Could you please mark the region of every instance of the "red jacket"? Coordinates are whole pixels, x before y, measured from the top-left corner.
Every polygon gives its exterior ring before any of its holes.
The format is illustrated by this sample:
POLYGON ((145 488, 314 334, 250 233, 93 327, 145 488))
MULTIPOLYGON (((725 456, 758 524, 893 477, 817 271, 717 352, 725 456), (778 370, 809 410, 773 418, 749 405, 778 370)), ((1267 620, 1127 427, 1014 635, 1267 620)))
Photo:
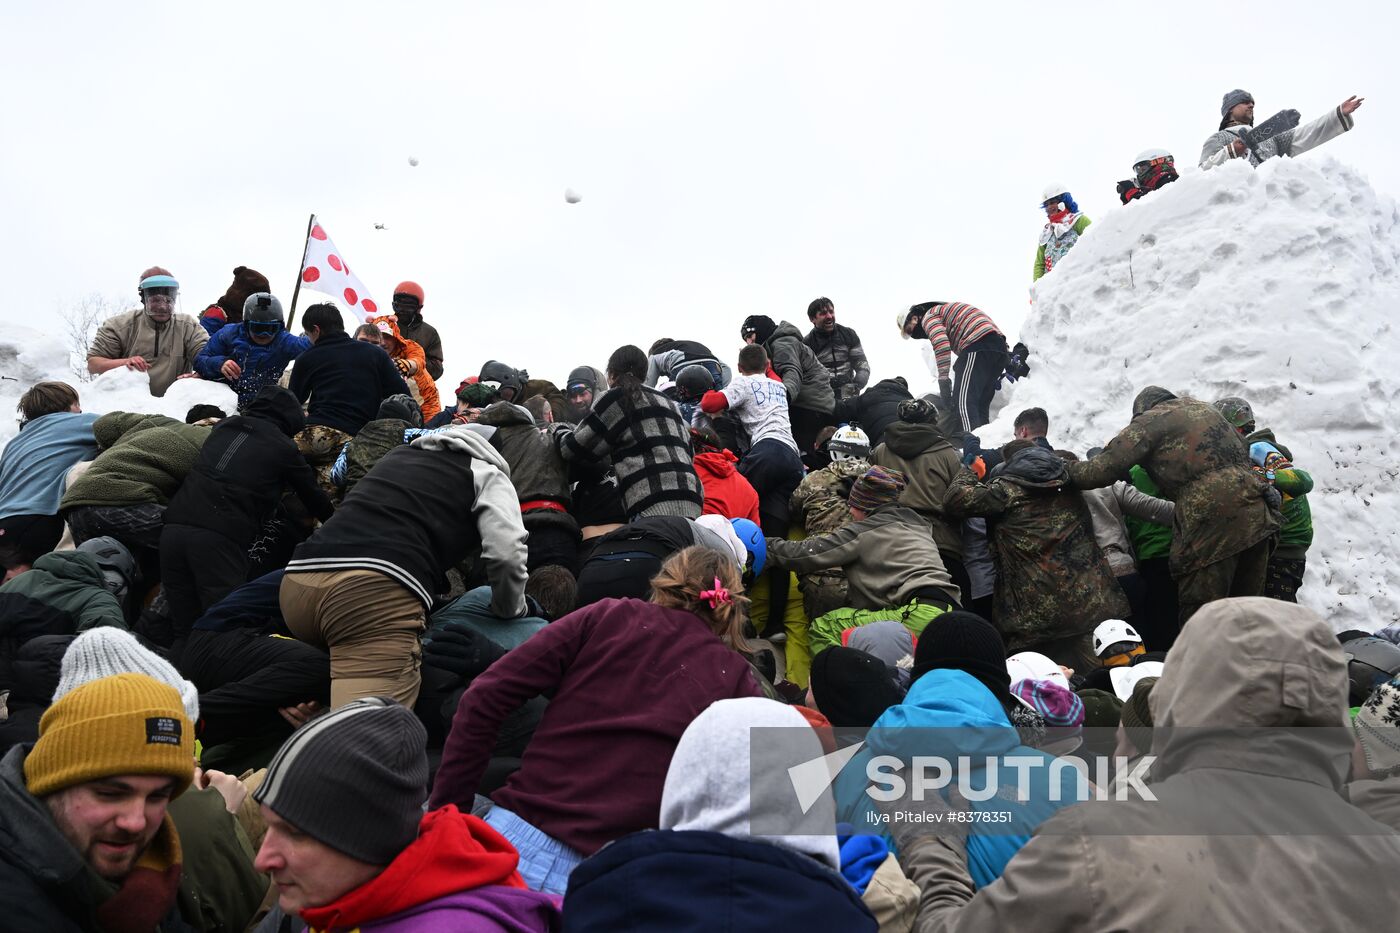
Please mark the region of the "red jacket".
POLYGON ((759 496, 744 475, 739 474, 735 466, 737 459, 729 450, 697 454, 693 459, 694 469, 701 482, 704 499, 701 514, 714 514, 729 518, 746 518, 759 523, 759 496))

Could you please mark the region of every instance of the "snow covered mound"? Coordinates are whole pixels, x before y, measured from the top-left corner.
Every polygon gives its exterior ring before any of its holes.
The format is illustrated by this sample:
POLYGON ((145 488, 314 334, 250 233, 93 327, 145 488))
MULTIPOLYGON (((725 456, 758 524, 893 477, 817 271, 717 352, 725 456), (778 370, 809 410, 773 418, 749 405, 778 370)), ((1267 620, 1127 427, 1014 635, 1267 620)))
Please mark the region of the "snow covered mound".
POLYGON ((1255 171, 1241 160, 1207 173, 1196 173, 1096 221, 1054 271, 1040 281, 1021 338, 1031 347, 1032 377, 1019 383, 995 423, 978 432, 988 444, 1008 440, 1016 411, 1039 405, 1051 414, 1051 442, 1079 453, 1106 442, 1129 421, 1135 392, 1151 383, 1208 401, 1228 395, 1241 395, 1253 405, 1259 427, 1270 427, 1317 483, 1309 498, 1316 531, 1301 601, 1326 615, 1337 629, 1373 629, 1400 620, 1400 503, 1396 397, 1400 392, 1400 342, 1391 324, 1400 306, 1400 209, 1350 167, 1325 159, 1271 159, 1255 171))
POLYGON ((196 404, 215 404, 230 414, 234 413, 237 402, 235 393, 224 384, 195 379, 177 380, 162 398, 151 398, 147 375, 122 368, 108 372, 87 383, 80 382, 73 372, 62 365, 70 356, 63 342, 52 335, 18 325, 7 325, 0 335, 0 416, 0 448, 18 432, 18 413, 7 417, 4 412, 14 412, 21 395, 36 382, 50 380, 66 382, 78 390, 82 409, 86 412, 103 413, 114 411, 159 413, 183 420, 190 407, 196 404))

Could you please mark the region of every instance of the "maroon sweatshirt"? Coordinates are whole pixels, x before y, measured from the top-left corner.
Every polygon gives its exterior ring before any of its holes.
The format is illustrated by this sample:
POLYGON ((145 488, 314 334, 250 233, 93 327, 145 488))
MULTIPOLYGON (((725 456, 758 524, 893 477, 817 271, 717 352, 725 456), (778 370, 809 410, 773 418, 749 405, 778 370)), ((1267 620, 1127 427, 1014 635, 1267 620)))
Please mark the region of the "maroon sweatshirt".
POLYGON ((713 634, 702 619, 687 611, 665 608, 634 599, 605 599, 557 620, 508 653, 475 679, 460 701, 434 784, 430 809, 453 803, 468 809, 496 741, 498 729, 509 713, 540 693, 552 693, 551 700, 525 752, 522 765, 491 798, 552 837, 587 855, 627 833, 657 827, 664 780, 677 742, 691 721, 716 700, 763 695, 747 661, 713 634))

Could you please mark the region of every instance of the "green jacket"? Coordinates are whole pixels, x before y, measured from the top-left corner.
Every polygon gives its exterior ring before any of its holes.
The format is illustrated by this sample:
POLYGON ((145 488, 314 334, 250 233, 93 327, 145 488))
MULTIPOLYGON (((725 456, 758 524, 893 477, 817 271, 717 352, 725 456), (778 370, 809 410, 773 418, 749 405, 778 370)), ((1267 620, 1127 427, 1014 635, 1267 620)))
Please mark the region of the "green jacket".
POLYGON ((1147 387, 1135 399, 1133 420, 1094 459, 1067 465, 1071 484, 1078 488, 1098 488, 1129 477, 1132 466, 1141 465, 1159 487, 1161 496, 1176 502, 1170 560, 1172 574, 1179 577, 1235 555, 1278 533, 1279 515, 1266 503, 1264 480, 1252 470, 1244 440, 1211 404, 1194 399, 1178 398, 1160 387, 1147 387))
MULTIPOLYGON (((1172 534, 1171 526, 1157 524, 1131 516, 1124 516, 1125 524, 1127 528, 1136 559, 1140 561, 1168 557, 1170 553, 1172 534)), ((1158 498, 1164 498, 1157 485, 1141 466, 1135 465, 1130 469, 1129 480, 1134 487, 1144 494, 1158 498)))
POLYGON ((162 415, 115 412, 103 416, 94 423, 93 431, 101 451, 89 469, 67 490, 60 504, 61 511, 86 506, 123 506, 150 503, 166 505, 194 465, 210 428, 190 425, 162 415))
POLYGON ((928 522, 935 542, 939 550, 957 559, 962 557, 961 522, 947 516, 944 511, 944 498, 948 488, 961 467, 959 455, 941 431, 933 425, 895 422, 886 429, 880 445, 871 453, 871 464, 903 471, 908 483, 899 499, 900 504, 915 510, 928 522))
MULTIPOLYGON (((1294 466, 1288 469, 1275 471, 1274 486, 1283 495, 1282 516, 1279 545, 1272 556, 1279 559, 1298 560, 1304 559, 1313 539, 1313 528, 1307 494, 1313 489, 1314 481, 1308 472, 1294 466)), ((1292 463, 1293 457, 1289 449, 1277 441, 1271 429, 1261 429, 1249 435, 1246 439, 1247 445, 1261 440, 1270 443, 1292 463)))
POLYGON ((955 479, 945 499, 945 510, 958 517, 986 517, 990 544, 997 568, 994 595, 997 621, 1010 654, 1048 641, 1088 633, 1107 618, 1123 618, 1130 612, 1125 597, 1096 542, 1088 509, 1079 492, 1069 487, 1064 461, 1038 446, 1020 451, 991 473, 986 483, 979 481, 971 469, 964 468, 955 479))
POLYGON ((104 576, 96 560, 89 553, 78 551, 55 551, 39 557, 30 571, 20 574, 0 586, 0 655, 14 656, 2 647, 14 639, 14 650, 18 650, 19 644, 42 635, 73 635, 104 624, 126 629, 126 623, 117 598, 104 587, 104 576))
POLYGON ((934 588, 943 592, 948 600, 957 603, 960 594, 943 565, 925 520, 912 510, 897 504, 880 506, 861 521, 851 523, 832 533, 795 541, 767 537, 767 555, 771 565, 801 574, 840 566, 846 574, 851 607, 859 609, 881 609, 908 604, 918 591, 934 588))

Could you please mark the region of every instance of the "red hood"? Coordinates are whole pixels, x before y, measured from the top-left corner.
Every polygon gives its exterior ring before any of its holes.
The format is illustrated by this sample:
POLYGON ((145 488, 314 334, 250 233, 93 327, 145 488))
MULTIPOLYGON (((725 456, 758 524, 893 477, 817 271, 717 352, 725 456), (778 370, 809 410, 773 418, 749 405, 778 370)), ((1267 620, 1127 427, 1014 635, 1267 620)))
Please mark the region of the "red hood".
POLYGON ((315 930, 353 929, 364 924, 458 892, 488 885, 500 885, 522 889, 527 887, 516 870, 519 859, 518 851, 502 836, 476 816, 461 813, 453 804, 424 814, 419 826, 419 835, 380 875, 328 905, 301 911, 301 918, 315 930))
POLYGON ((709 474, 719 478, 727 478, 735 475, 737 471, 735 466, 737 459, 733 453, 727 450, 716 452, 709 452, 698 454, 692 459, 697 470, 703 469, 709 474))

